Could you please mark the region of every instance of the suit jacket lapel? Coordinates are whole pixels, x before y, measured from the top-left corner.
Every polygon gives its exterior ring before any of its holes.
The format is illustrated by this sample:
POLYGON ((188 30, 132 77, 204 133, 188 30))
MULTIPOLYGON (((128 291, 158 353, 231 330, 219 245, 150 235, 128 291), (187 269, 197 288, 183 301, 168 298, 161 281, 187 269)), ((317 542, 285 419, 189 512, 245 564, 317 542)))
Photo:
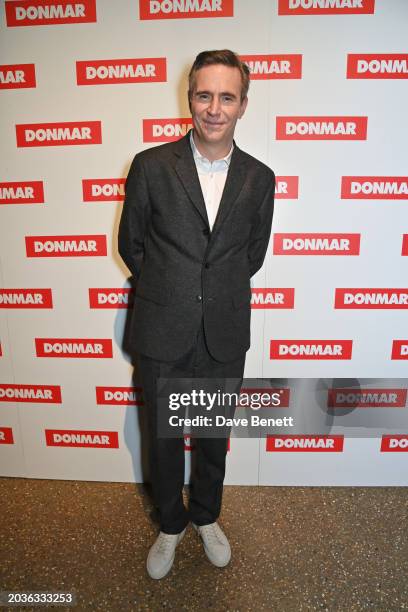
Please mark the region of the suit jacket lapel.
POLYGON ((175 166, 175 170, 185 189, 190 199, 208 227, 209 227, 208 217, 199 179, 190 144, 190 132, 183 138, 177 142, 175 153, 178 158, 175 166))
MULTIPOLYGON (((175 170, 185 189, 191 201, 208 227, 209 227, 208 217, 199 179, 190 144, 190 131, 186 136, 176 143, 175 154, 177 158, 175 166, 175 170)), ((226 181, 212 233, 219 230, 220 226, 223 224, 231 210, 242 188, 246 176, 244 158, 240 149, 236 146, 234 141, 234 147, 228 172, 226 181)))
POLYGON ((240 149, 236 146, 234 141, 234 147, 221 200, 220 203, 217 216, 213 228, 213 233, 219 230, 220 226, 224 223, 240 193, 246 177, 244 160, 240 149))

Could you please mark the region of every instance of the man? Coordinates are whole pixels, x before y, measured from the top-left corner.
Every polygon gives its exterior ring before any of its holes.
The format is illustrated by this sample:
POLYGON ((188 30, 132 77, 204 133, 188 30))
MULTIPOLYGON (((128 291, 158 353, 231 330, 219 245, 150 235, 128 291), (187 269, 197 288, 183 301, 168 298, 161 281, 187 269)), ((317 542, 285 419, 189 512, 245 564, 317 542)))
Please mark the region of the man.
POLYGON ((149 416, 151 477, 154 496, 160 514, 161 530, 148 555, 147 568, 150 577, 158 579, 166 575, 172 566, 176 549, 190 520, 202 539, 205 552, 212 563, 219 567, 227 566, 231 555, 228 540, 216 521, 220 513, 228 439, 222 438, 197 438, 196 443, 196 470, 192 478, 188 511, 184 506, 182 492, 184 481, 184 442, 182 438, 161 438, 157 436, 158 405, 156 389, 157 378, 196 377, 211 379, 242 379, 246 352, 250 345, 250 279, 262 266, 270 237, 273 209, 275 176, 268 167, 239 149, 233 140, 236 123, 244 114, 248 102, 249 70, 231 50, 203 51, 198 55, 190 71, 188 98, 194 129, 180 140, 143 151, 135 156, 126 181, 126 195, 119 230, 119 252, 137 282, 130 334, 130 344, 136 354, 149 416))

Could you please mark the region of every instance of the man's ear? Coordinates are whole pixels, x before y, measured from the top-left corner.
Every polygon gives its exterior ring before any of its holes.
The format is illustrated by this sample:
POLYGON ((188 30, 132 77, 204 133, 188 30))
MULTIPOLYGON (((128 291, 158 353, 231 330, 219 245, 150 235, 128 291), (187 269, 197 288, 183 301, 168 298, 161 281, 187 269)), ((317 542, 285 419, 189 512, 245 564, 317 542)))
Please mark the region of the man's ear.
POLYGON ((188 103, 190 114, 192 114, 191 103, 191 99, 190 92, 189 90, 187 91, 188 103))
POLYGON ((248 97, 246 96, 241 103, 241 107, 239 117, 239 119, 241 119, 245 112, 247 107, 248 101, 248 97))

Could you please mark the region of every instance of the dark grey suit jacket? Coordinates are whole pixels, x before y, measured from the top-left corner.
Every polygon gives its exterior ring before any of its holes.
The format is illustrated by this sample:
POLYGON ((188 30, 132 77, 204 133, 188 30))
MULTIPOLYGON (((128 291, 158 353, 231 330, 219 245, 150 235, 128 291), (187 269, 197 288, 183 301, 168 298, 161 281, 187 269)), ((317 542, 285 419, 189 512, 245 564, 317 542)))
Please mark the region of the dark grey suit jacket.
POLYGON ((180 140, 146 150, 135 156, 126 181, 126 194, 119 229, 119 253, 137 282, 130 331, 130 346, 132 350, 163 361, 175 360, 191 348, 203 318, 209 351, 216 360, 226 362, 240 357, 250 347, 250 279, 262 266, 270 237, 273 212, 275 179, 273 171, 235 145, 217 217, 212 232, 210 232, 206 209, 190 144, 190 133, 180 140))

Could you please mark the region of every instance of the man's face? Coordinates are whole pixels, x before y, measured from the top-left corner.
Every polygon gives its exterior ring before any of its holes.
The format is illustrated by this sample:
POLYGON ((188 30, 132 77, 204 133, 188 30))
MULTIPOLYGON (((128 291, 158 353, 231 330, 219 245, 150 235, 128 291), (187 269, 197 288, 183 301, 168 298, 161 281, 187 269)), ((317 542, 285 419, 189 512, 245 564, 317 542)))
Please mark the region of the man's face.
POLYGON ((227 147, 231 144, 237 120, 243 116, 247 105, 247 97, 241 103, 241 76, 238 68, 226 66, 221 64, 216 64, 203 67, 197 71, 194 89, 191 95, 190 106, 194 128, 199 141, 205 145, 218 145, 227 147))

